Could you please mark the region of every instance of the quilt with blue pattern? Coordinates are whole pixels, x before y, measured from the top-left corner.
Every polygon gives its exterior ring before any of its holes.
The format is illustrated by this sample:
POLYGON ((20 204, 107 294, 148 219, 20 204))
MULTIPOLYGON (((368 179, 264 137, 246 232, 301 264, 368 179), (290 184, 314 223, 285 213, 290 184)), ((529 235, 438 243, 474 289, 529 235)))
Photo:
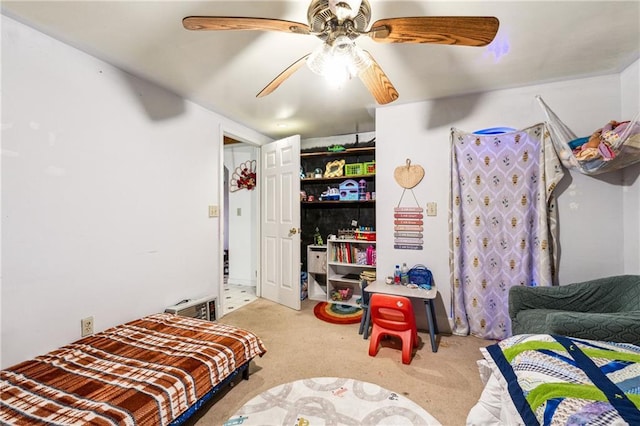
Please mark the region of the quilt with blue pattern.
POLYGON ((621 424, 640 425, 640 347, 630 344, 604 342, 551 335, 532 335, 524 334, 514 336, 482 349, 482 353, 501 383, 507 387, 510 396, 524 424, 529 425, 588 425, 602 425, 621 424))

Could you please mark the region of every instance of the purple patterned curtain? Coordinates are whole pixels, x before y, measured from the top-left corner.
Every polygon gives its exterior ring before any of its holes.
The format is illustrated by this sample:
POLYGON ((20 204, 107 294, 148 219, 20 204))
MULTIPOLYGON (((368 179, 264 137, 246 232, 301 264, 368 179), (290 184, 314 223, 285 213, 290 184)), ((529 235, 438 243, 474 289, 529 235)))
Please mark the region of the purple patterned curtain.
POLYGON ((555 269, 556 211, 552 191, 564 174, 543 123, 516 132, 483 136, 452 129, 450 226, 451 252, 452 310, 454 317, 454 333, 462 335, 472 334, 486 339, 503 339, 511 335, 511 326, 508 311, 508 298, 509 288, 516 285, 537 286, 552 286, 555 269))

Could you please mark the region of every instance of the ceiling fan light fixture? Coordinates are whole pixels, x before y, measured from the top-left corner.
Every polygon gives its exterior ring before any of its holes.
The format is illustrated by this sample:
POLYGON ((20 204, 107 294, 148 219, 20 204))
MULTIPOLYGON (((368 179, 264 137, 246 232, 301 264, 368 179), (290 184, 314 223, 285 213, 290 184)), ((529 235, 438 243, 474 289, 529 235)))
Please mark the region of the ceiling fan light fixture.
POLYGON ((371 66, 373 62, 371 56, 369 55, 362 49, 355 45, 352 56, 352 60, 356 71, 356 75, 365 70, 371 66))
POLYGON ((325 43, 313 51, 307 59, 307 65, 313 72, 322 76, 333 86, 340 86, 351 77, 351 62, 349 56, 342 54, 336 54, 334 47, 325 43))
POLYGON ((329 59, 331 55, 331 46, 325 43, 324 43, 313 50, 313 52, 309 56, 306 61, 307 66, 315 73, 320 75, 324 75, 326 63, 329 59))
POLYGON ((345 35, 341 35, 336 37, 331 46, 333 56, 348 56, 352 55, 353 50, 355 47, 354 41, 345 35))
POLYGON ((359 75, 364 70, 372 64, 371 58, 361 49, 347 36, 338 36, 331 45, 325 43, 314 50, 307 60, 308 67, 314 72, 322 76, 334 86, 340 86, 348 80, 359 75))

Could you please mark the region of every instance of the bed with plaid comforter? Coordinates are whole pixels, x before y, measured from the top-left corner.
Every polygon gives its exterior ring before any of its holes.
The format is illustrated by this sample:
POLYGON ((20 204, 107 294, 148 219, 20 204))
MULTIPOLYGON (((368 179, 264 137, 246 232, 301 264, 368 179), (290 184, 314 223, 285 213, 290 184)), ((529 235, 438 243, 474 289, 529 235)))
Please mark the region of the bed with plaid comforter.
POLYGON ((87 337, 43 355, 0 371, 0 424, 31 424, 151 425, 164 425, 184 420, 222 385, 242 371, 246 374, 250 359, 264 354, 266 350, 259 337, 246 330, 223 324, 163 313, 147 316, 87 337))

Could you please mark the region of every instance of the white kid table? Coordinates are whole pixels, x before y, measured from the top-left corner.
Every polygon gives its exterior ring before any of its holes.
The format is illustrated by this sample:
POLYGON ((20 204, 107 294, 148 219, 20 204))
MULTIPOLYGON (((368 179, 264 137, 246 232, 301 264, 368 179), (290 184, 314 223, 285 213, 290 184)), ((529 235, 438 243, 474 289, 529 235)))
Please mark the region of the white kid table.
POLYGON ((405 285, 387 284, 381 281, 377 280, 368 284, 364 291, 372 293, 382 293, 391 295, 402 296, 414 299, 420 299, 424 301, 426 312, 432 349, 432 352, 437 352, 437 348, 435 336, 437 332, 437 325, 435 317, 435 307, 434 300, 437 295, 437 290, 434 286, 429 290, 418 288, 409 288, 405 285))

